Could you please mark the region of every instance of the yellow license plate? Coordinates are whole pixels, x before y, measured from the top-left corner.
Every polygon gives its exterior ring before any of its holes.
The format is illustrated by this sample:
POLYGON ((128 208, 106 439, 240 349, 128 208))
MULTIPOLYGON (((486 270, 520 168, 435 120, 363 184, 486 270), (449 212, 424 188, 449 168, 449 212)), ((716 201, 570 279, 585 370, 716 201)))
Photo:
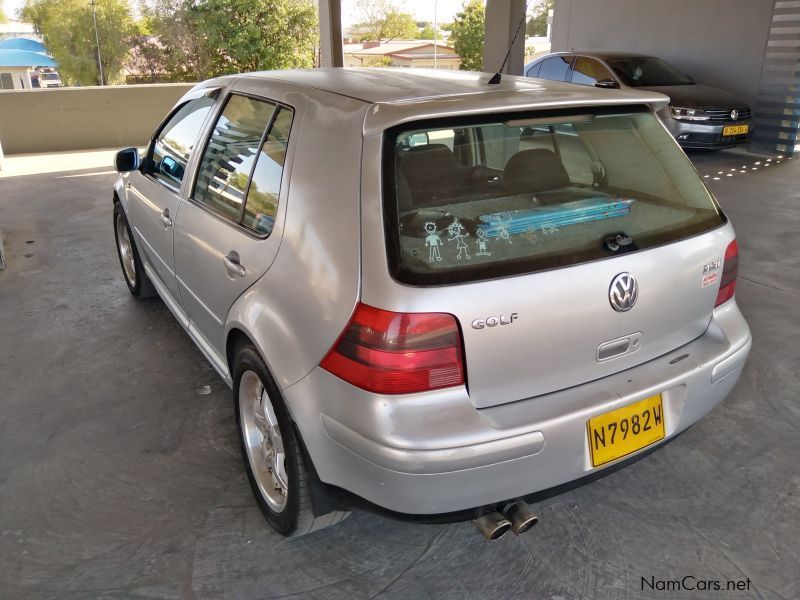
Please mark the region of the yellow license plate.
POLYGON ((638 402, 592 418, 587 423, 587 427, 592 464, 596 467, 641 449, 665 437, 664 417, 661 394, 658 394, 638 402))
POLYGON ((749 125, 738 125, 736 126, 727 126, 723 128, 723 136, 729 136, 736 135, 747 134, 749 130, 749 125))

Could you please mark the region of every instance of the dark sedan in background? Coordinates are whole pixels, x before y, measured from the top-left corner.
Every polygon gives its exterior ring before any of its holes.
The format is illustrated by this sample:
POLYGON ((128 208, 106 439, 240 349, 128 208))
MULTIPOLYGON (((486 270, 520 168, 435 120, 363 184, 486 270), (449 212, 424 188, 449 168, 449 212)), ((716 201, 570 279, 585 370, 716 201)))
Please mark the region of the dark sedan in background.
POLYGON ((617 53, 588 53, 571 52, 545 55, 525 66, 524 72, 526 76, 612 89, 626 88, 661 92, 670 97, 670 104, 656 113, 683 148, 690 149, 718 149, 731 147, 748 140, 752 130, 751 109, 745 101, 726 91, 706 85, 700 85, 671 65, 657 57, 617 53))

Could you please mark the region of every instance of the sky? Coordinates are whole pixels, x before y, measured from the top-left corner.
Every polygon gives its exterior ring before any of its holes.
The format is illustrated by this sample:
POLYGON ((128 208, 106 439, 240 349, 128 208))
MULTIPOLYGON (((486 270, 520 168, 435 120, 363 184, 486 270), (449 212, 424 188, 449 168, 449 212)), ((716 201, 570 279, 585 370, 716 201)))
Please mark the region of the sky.
MULTIPOLYGON (((434 6, 436 9, 439 24, 452 21, 456 13, 460 10, 464 0, 395 0, 395 4, 399 9, 412 14, 416 20, 433 22, 434 18, 434 6)), ((354 6, 355 4, 354 0, 342 0, 342 20, 344 26, 351 25, 360 21, 359 15, 354 6)))
POLYGON ((24 4, 24 0, 0 0, 0 4, 1 4, 6 14, 10 18, 16 18, 16 13, 19 8, 24 4))
MULTIPOLYGON (((454 16, 460 9, 464 0, 417 0, 395 0, 396 5, 402 10, 412 13, 416 20, 433 22, 434 16, 434 5, 436 5, 439 22, 443 23, 452 21, 454 16)), ((354 0, 342 0, 342 19, 345 26, 352 25, 360 20, 358 12, 354 8, 354 0)), ((5 11, 9 17, 14 18, 18 9, 23 5, 24 0, 0 0, 5 11)))

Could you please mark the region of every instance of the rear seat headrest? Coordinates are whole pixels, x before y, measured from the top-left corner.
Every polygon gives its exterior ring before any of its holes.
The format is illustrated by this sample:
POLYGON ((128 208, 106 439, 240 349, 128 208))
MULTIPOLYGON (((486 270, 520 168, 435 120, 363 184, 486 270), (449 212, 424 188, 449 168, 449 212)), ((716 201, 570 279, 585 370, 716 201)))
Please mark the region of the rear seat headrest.
POLYGON ((529 193, 566 187, 570 184, 569 176, 563 164, 559 158, 553 151, 546 149, 531 149, 518 152, 511 157, 505 165, 503 182, 507 188, 517 193, 529 193))

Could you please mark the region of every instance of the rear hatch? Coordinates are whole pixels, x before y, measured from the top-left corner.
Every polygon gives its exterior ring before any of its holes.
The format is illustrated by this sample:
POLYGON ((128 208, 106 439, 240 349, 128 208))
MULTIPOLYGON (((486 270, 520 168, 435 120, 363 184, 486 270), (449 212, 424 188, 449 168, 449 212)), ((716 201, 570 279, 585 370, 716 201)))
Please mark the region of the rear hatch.
POLYGON ((660 356, 700 336, 707 328, 715 302, 725 249, 732 236, 725 219, 687 158, 648 109, 633 107, 440 120, 406 125, 386 132, 384 149, 395 158, 385 161, 385 203, 389 262, 393 278, 437 298, 436 305, 457 317, 463 333, 468 391, 475 407, 486 407, 541 395, 607 376, 660 356))

